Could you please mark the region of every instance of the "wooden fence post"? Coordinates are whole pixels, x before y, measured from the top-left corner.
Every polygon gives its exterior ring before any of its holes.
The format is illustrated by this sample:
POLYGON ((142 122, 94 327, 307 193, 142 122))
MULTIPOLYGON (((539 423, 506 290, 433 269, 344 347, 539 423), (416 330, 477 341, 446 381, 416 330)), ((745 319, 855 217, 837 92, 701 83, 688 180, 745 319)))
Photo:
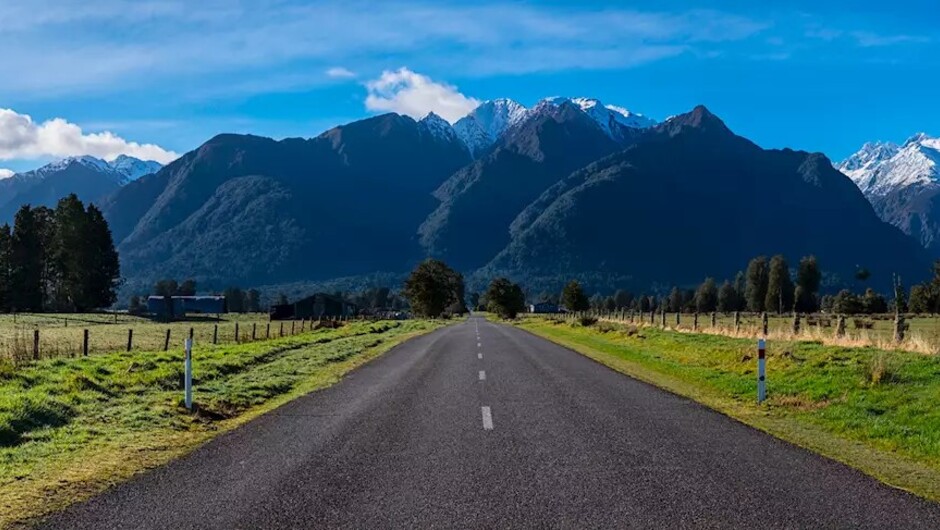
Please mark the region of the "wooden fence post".
POLYGON ((681 321, 681 312, 677 310, 675 320, 676 328, 678 329, 680 325, 681 321))
POLYGON ((284 335, 284 325, 283 320, 281 323, 280 321, 280 326, 279 337, 283 337, 284 335))
POLYGON ((240 341, 239 332, 239 323, 235 321, 235 342, 237 345, 240 341))
POLYGON ((213 344, 217 344, 218 336, 218 324, 215 324, 214 326, 212 342, 213 344))
POLYGON ((840 314, 837 319, 836 336, 840 338, 845 336, 846 328, 845 319, 844 315, 840 314))
POLYGON ((894 326, 894 338, 895 342, 900 343, 904 340, 904 328, 905 327, 904 316, 900 312, 896 312, 894 326))
POLYGON ((695 312, 693 315, 693 331, 698 331, 699 312, 695 312))
POLYGON ((661 314, 660 323, 662 328, 665 329, 666 327, 666 314, 665 309, 661 309, 661 314))
POLYGON ((800 331, 801 323, 801 318, 799 312, 794 312, 792 327, 792 331, 794 335, 798 335, 800 331))
POLYGON ((739 311, 735 311, 733 316, 733 320, 734 332, 738 333, 740 329, 740 313, 739 311))
POLYGON ((266 339, 270 339, 270 322, 268 322, 267 325, 266 329, 266 333, 265 337, 266 339))
POLYGON ((129 353, 132 349, 133 341, 133 329, 129 329, 128 331, 127 350, 129 353))
POLYGON ((768 314, 767 312, 763 312, 762 315, 762 333, 765 338, 768 334, 769 323, 768 314))
POLYGON ((192 327, 190 327, 189 332, 189 339, 193 339, 194 337, 194 328, 192 327))
POLYGON ((252 326, 252 336, 251 334, 252 341, 256 340, 256 323, 253 323, 252 326))
POLYGON ((33 348, 33 354, 34 360, 39 360, 40 353, 39 346, 40 337, 40 333, 39 329, 34 329, 33 348))
POLYGON ((291 326, 291 330, 290 334, 293 336, 295 333, 295 321, 292 320, 291 326))
POLYGON ((170 342, 171 330, 169 327, 166 331, 165 338, 164 347, 164 351, 168 351, 169 346, 170 342))
POLYGON ((87 357, 88 356, 89 348, 89 330, 84 328, 83 333, 83 356, 87 357))
POLYGON ((713 328, 713 329, 717 327, 717 312, 713 311, 711 314, 711 328, 713 328))

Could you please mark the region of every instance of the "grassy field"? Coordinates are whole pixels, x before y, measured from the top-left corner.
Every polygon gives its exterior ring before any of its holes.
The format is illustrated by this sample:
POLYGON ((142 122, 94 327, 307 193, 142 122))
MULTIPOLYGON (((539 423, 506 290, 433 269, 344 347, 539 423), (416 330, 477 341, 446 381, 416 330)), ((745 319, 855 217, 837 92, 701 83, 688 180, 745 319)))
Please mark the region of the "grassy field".
MULTIPOLYGON (((264 338, 270 325, 270 336, 280 336, 282 322, 270 322, 266 313, 242 314, 223 314, 218 319, 208 316, 192 317, 188 320, 168 323, 124 314, 34 314, 0 315, 0 359, 34 360, 34 330, 40 331, 39 358, 76 357, 82 355, 85 329, 89 334, 89 353, 105 353, 127 351, 129 330, 132 330, 132 351, 158 351, 164 348, 166 333, 170 330, 170 348, 179 348, 192 328, 196 344, 211 344, 214 338, 219 345, 235 343, 236 322, 238 326, 239 343, 264 338)), ((283 321, 285 335, 293 328, 296 333, 301 330, 302 322, 283 321)))
POLYGON ((603 322, 589 326, 535 317, 520 320, 519 327, 571 348, 617 370, 695 400, 753 426, 857 468, 889 484, 940 502, 940 356, 869 348, 828 346, 818 342, 768 340, 768 401, 759 406, 756 402, 756 340, 674 331, 603 322))
POLYGON ((418 321, 351 322, 337 329, 325 328, 267 341, 234 345, 198 344, 194 352, 194 378, 196 413, 189 413, 182 405, 183 359, 179 348, 168 352, 120 352, 73 359, 49 359, 22 365, 0 364, 0 528, 30 519, 91 495, 142 470, 156 466, 184 454, 213 437, 301 395, 336 383, 344 374, 404 340, 443 326, 444 322, 418 321))
MULTIPOLYGON (((895 349, 894 338, 894 314, 888 315, 871 315, 847 316, 844 337, 836 337, 836 318, 832 315, 825 316, 817 315, 810 318, 802 315, 799 335, 792 335, 793 316, 768 316, 768 337, 777 339, 790 340, 798 339, 842 346, 866 346, 895 349)), ((940 353, 940 315, 906 315, 905 320, 907 327, 904 341, 898 348, 914 352, 931 354, 940 353)), ((718 313, 715 327, 711 326, 711 314, 699 314, 699 332, 739 337, 753 337, 762 331, 760 315, 751 313, 742 313, 738 332, 734 332, 733 314, 718 313)), ((693 314, 682 313, 677 327, 675 313, 666 313, 666 325, 671 329, 693 331, 693 314)), ((604 317, 600 320, 606 320, 630 322, 629 313, 622 320, 620 312, 604 317)), ((654 316, 654 325, 659 326, 662 316, 658 312, 654 316)), ((641 323, 649 325, 649 313, 644 313, 641 323)))

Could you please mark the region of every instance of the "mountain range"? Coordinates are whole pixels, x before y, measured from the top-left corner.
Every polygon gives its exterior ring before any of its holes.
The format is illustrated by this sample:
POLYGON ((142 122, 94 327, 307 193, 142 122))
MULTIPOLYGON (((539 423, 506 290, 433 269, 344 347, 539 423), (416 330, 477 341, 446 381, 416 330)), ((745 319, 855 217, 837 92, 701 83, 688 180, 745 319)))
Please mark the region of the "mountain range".
POLYGON ((163 168, 161 164, 151 161, 145 161, 125 155, 120 155, 110 162, 90 156, 71 157, 53 162, 35 170, 15 174, 8 178, 0 180, 0 222, 11 223, 17 210, 23 205, 55 207, 60 198, 74 192, 83 202, 98 202, 128 183, 148 174, 154 173, 163 168))
POLYGON ((841 163, 837 167, 854 181, 870 201, 881 219, 897 227, 920 243, 935 256, 940 256, 940 138, 931 137, 924 133, 919 133, 909 139, 902 145, 885 142, 867 143, 857 152, 841 163))
MULTIPOLYGON (((592 289, 646 289, 699 283, 704 277, 730 278, 755 255, 783 253, 794 264, 802 255, 817 254, 832 287, 849 284, 857 267, 872 271, 871 284, 886 291, 895 272, 914 282, 929 272, 930 255, 920 244, 880 219, 859 188, 822 154, 788 150, 766 150, 735 134, 704 106, 661 122, 591 98, 548 98, 529 108, 507 99, 488 101, 452 124, 432 113, 419 120, 392 113, 341 125, 313 138, 276 140, 250 135, 220 134, 156 172, 113 183, 114 189, 93 200, 101 206, 118 245, 128 292, 145 292, 154 281, 163 277, 194 278, 206 289, 221 289, 228 285, 259 286, 354 285, 401 277, 425 256, 439 257, 466 274, 474 290, 498 273, 522 281, 531 289, 557 289, 570 278, 580 278, 592 289)), ((879 155, 857 158, 858 170, 879 155)))

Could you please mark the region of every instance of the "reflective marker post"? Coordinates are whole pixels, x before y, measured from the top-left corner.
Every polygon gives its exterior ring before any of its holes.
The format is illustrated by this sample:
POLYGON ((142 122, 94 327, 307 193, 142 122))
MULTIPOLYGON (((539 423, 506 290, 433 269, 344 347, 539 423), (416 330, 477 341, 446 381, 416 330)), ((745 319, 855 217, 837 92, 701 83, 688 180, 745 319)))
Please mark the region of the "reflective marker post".
POLYGON ((762 403, 766 398, 766 370, 765 347, 765 339, 758 339, 758 404, 762 403))
POLYGON ((185 405, 188 410, 192 411, 192 349, 193 339, 188 337, 185 341, 185 405))

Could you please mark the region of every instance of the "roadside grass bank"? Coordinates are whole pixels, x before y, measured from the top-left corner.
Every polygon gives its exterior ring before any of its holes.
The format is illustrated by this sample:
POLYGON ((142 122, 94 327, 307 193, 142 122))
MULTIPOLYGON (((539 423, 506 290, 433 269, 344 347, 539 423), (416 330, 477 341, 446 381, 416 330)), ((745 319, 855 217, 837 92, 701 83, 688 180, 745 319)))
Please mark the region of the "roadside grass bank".
POLYGON ((93 495, 140 472, 186 454, 208 440, 300 396, 338 382, 346 373, 410 338, 447 325, 442 321, 403 321, 354 322, 335 329, 326 328, 269 341, 238 345, 197 344, 193 351, 195 412, 190 413, 183 406, 183 353, 179 347, 176 351, 113 353, 74 359, 51 359, 17 367, 0 360, 0 529, 35 519, 93 495))
POLYGON ((762 405, 756 404, 756 340, 695 333, 678 332, 606 322, 590 325, 533 317, 516 322, 516 326, 574 350, 620 372, 694 400, 749 425, 853 467, 895 487, 940 502, 940 356, 869 348, 828 346, 818 342, 774 340, 767 341, 767 376, 768 400, 762 405))

